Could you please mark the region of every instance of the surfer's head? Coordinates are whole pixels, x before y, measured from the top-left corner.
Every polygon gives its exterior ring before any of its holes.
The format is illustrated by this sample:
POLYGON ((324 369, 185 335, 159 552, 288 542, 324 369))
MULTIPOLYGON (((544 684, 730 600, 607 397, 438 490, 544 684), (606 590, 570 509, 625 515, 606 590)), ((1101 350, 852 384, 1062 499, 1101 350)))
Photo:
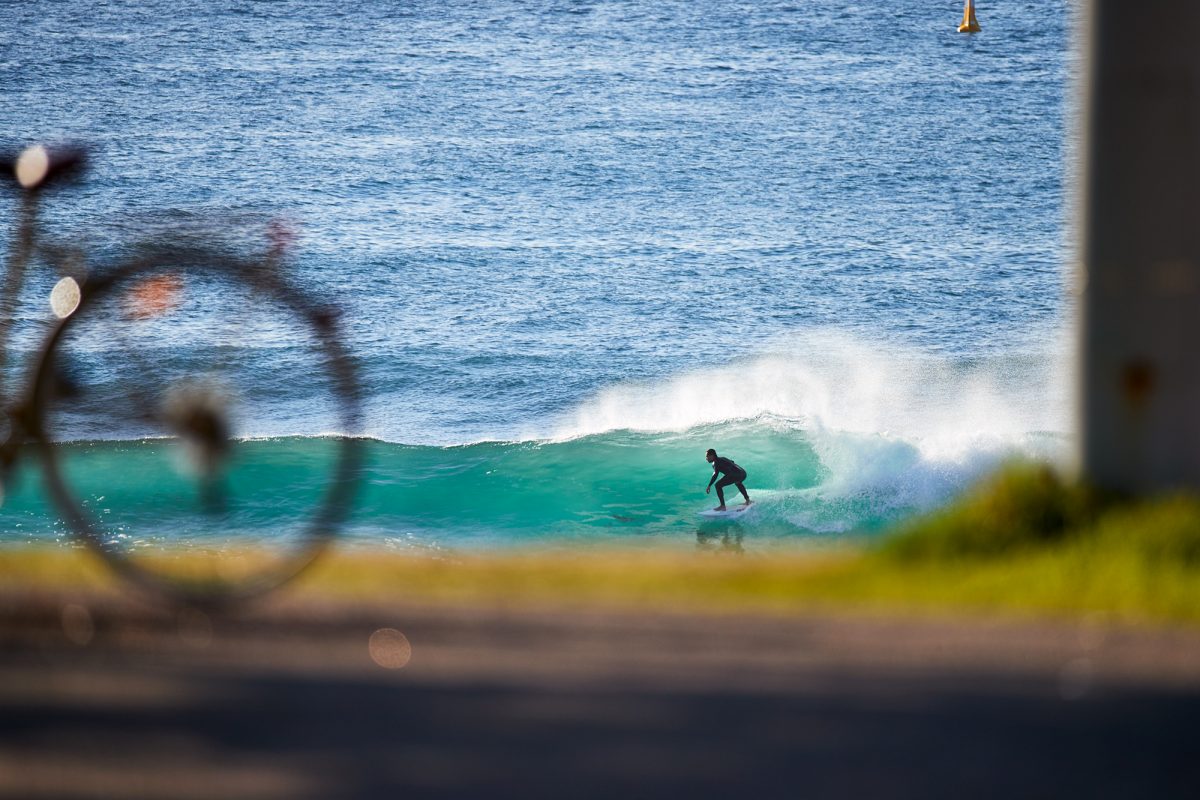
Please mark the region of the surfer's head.
POLYGON ((716 460, 717 455, 716 450, 711 448, 706 451, 706 461, 711 463, 716 460))

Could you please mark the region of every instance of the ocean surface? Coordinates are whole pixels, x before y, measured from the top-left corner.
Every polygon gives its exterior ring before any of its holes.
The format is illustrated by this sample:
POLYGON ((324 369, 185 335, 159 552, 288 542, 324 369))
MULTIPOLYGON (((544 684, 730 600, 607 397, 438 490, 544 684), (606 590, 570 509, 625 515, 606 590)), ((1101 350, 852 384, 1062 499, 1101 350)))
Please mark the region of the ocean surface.
MULTIPOLYGON (((18 387, 53 318, 47 296, 62 272, 102 271, 128 257, 138 241, 185 229, 253 248, 275 219, 289 232, 288 273, 303 292, 335 303, 362 378, 363 425, 347 432, 305 325, 235 282, 199 286, 199 301, 153 329, 97 315, 66 346, 74 380, 100 402, 76 404, 55 417, 67 481, 104 530, 134 547, 181 541, 210 545, 287 537, 313 512, 339 432, 366 437, 366 471, 345 539, 425 552, 596 544, 701 543, 732 535, 749 551, 878 535, 894 522, 941 504, 1008 457, 1068 459, 1071 448, 1069 241, 1073 5, 1032 0, 980 5, 981 35, 956 34, 962 3, 897 0, 881 5, 828 0, 559 2, 64 2, 5 3, 0 39, 0 145, 70 140, 90 145, 90 171, 77 185, 45 193, 44 236, 59 252, 28 280, 7 385, 18 387), (200 373, 233 411, 237 435, 222 514, 198 513, 185 455, 143 412, 165 404, 183 376, 200 373), (756 508, 737 523, 701 522, 710 446, 744 466, 756 508)), ((30 459, 6 483, 0 541, 66 540, 30 459)), ((11 235, 18 201, 13 191, 0 194, 0 217, 11 235)))

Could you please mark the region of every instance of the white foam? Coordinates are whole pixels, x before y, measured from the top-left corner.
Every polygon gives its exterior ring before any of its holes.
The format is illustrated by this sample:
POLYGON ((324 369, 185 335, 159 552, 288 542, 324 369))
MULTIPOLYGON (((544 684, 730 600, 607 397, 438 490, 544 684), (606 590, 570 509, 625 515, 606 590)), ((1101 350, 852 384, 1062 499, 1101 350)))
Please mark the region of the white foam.
POLYGON ((678 376, 661 383, 631 383, 612 386, 583 404, 557 426, 551 439, 566 439, 613 430, 680 431, 706 424, 768 416, 797 420, 807 429, 889 436, 916 444, 924 454, 951 454, 983 439, 1007 442, 1035 433, 1065 434, 1068 430, 1070 381, 1065 348, 971 360, 946 358, 893 344, 866 341, 843 332, 823 330, 790 336, 756 358, 678 376))
POLYGON ((568 439, 612 430, 675 431, 739 419, 770 419, 804 429, 828 476, 818 487, 796 491, 789 500, 796 523, 813 530, 840 530, 847 519, 812 519, 812 508, 822 508, 822 517, 839 505, 854 505, 852 516, 883 514, 896 509, 927 509, 943 501, 1009 457, 1020 456, 1063 462, 1068 456, 1072 377, 1064 336, 1055 337, 1044 350, 969 359, 945 357, 890 343, 869 342, 846 333, 823 330, 791 336, 754 359, 679 376, 662 383, 624 384, 610 387, 582 405, 558 426, 552 439, 568 439))

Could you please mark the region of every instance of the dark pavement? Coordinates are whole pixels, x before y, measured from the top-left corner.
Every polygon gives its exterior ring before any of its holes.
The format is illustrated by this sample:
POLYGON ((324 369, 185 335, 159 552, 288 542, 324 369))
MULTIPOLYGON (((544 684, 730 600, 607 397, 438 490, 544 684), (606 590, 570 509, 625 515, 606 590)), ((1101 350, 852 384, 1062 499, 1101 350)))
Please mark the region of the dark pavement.
POLYGON ((411 606, 369 609, 292 601, 236 618, 174 617, 112 599, 13 597, 0 604, 0 797, 124 798, 359 797, 997 797, 1196 797, 1200 768, 1200 630, 1133 630, 1103 623, 1014 623, 811 614, 791 618, 411 606))

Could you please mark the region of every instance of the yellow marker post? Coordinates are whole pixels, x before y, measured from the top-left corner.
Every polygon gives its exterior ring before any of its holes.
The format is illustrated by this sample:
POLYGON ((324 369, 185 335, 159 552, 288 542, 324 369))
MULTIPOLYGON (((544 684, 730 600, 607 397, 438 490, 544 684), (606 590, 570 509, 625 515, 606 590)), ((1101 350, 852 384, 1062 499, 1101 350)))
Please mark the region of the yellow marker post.
POLYGON ((980 32, 981 28, 977 21, 975 13, 975 5, 974 0, 966 0, 964 10, 963 19, 957 30, 961 33, 969 33, 980 32))

